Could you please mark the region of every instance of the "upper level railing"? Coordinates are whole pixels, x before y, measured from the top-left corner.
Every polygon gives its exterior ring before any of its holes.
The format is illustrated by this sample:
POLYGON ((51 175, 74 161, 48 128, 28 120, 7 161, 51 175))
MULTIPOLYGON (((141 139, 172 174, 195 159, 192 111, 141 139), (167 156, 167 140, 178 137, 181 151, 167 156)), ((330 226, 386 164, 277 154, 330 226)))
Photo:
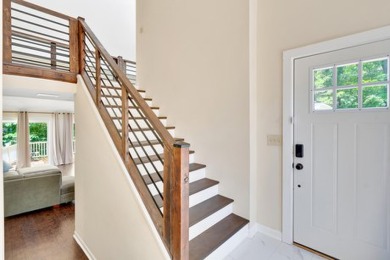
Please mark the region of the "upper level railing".
POLYGON ((77 37, 78 23, 77 19, 65 15, 21 0, 3 0, 3 63, 4 73, 11 74, 45 78, 73 82, 77 82, 76 77, 79 70, 78 65, 78 39, 77 37))
POLYGON ((189 145, 175 140, 134 86, 136 71, 135 63, 119 57, 112 58, 83 19, 75 19, 21 0, 3 0, 3 15, 3 62, 4 73, 73 82, 77 81, 77 73, 81 75, 88 89, 122 159, 139 192, 142 199, 153 221, 173 259, 188 259, 189 203, 189 145))

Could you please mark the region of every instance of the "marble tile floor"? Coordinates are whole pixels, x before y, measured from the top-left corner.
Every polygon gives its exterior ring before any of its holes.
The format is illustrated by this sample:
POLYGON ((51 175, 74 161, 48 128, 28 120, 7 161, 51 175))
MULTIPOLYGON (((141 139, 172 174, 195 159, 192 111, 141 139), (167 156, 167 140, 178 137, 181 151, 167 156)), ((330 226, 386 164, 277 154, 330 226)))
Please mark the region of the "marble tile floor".
POLYGON ((254 237, 250 238, 247 238, 223 260, 323 260, 326 259, 305 250, 292 245, 285 244, 280 241, 260 233, 256 233, 254 237))

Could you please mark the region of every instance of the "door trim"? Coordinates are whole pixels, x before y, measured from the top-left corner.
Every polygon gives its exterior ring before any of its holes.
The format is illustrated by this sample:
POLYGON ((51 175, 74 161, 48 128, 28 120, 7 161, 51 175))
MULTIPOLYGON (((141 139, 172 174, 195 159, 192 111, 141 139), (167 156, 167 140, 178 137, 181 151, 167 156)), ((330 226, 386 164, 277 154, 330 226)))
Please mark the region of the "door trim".
POLYGON ((282 175, 283 179, 282 186, 282 241, 289 244, 293 244, 293 170, 292 166, 293 162, 293 137, 294 121, 293 117, 294 113, 294 61, 297 59, 319 54, 357 46, 383 40, 390 38, 390 26, 386 26, 380 28, 339 38, 294 49, 288 50, 283 52, 283 155, 283 162, 282 175))

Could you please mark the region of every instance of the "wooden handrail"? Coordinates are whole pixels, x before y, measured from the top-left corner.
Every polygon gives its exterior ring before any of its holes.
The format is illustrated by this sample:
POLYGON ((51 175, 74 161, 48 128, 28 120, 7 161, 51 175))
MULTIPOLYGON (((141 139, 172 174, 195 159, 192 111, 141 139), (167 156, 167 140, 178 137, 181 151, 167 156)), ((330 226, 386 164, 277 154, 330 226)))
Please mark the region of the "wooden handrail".
POLYGON ((85 32, 87 32, 91 40, 99 50, 102 56, 114 70, 117 75, 118 79, 122 82, 126 89, 149 120, 155 130, 163 140, 164 144, 168 146, 168 149, 172 149, 175 142, 174 138, 170 134, 166 129, 158 118, 133 85, 123 72, 118 66, 112 57, 107 51, 83 19, 78 19, 83 28, 85 32))

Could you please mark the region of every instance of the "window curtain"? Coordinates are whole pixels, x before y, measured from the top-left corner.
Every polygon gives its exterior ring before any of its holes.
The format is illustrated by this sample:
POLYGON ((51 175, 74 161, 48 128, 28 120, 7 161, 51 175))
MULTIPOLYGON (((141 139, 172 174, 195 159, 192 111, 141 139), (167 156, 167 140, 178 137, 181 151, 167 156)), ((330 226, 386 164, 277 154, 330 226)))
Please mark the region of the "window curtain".
POLYGON ((56 165, 68 164, 73 163, 74 159, 73 158, 73 151, 72 147, 73 137, 73 114, 69 113, 54 113, 52 117, 51 138, 51 148, 50 150, 51 154, 50 158, 51 164, 56 165))
POLYGON ((30 167, 31 165, 31 154, 29 142, 30 137, 29 130, 29 124, 28 113, 26 112, 18 112, 17 125, 17 164, 16 166, 19 170, 19 168, 30 167))

